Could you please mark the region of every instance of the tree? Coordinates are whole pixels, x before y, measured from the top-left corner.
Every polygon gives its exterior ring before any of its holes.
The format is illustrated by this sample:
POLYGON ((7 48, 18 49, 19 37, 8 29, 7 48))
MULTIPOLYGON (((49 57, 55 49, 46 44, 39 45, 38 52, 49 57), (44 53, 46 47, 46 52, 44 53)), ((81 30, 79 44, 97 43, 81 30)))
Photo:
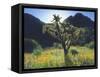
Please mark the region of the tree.
MULTIPOLYGON (((68 54, 69 49, 73 40, 77 40, 79 38, 80 30, 79 28, 75 27, 68 22, 66 23, 62 22, 61 24, 60 19, 62 18, 58 16, 60 15, 53 15, 54 18, 53 19, 52 24, 46 25, 46 32, 54 37, 59 40, 64 50, 64 52, 65 56, 68 54)), ((65 58, 65 62, 66 60, 66 56, 65 58)))

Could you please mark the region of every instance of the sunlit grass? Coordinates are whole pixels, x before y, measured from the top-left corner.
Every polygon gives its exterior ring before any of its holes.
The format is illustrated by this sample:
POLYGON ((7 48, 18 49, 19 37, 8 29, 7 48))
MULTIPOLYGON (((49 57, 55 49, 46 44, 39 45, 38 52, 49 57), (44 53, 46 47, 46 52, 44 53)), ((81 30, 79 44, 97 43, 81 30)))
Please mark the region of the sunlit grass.
POLYGON ((73 45, 70 49, 70 50, 73 49, 77 50, 78 52, 77 56, 76 54, 75 56, 70 53, 67 55, 68 59, 70 59, 71 63, 72 64, 66 66, 83 66, 94 65, 94 50, 86 47, 78 47, 80 46, 73 47, 73 45))
POLYGON ((62 49, 58 50, 60 49, 49 48, 47 49, 46 49, 43 51, 42 52, 40 55, 36 55, 28 53, 25 53, 24 56, 24 60, 25 64, 24 62, 25 68, 42 68, 55 67, 60 67, 64 65, 64 59, 63 54, 64 56, 63 51, 62 49))
POLYGON ((69 51, 68 55, 66 55, 66 63, 65 65, 64 56, 63 49, 55 48, 47 48, 42 51, 40 52, 42 53, 36 54, 33 53, 35 52, 31 53, 24 53, 24 68, 27 69, 31 69, 46 68, 59 67, 63 67, 67 66, 65 67, 74 66, 80 66, 93 65, 94 63, 94 50, 92 49, 90 49, 86 47, 75 46, 71 46, 71 47, 69 51), (78 51, 78 54, 76 55, 72 55, 70 51, 71 51, 71 49, 74 49, 78 51))

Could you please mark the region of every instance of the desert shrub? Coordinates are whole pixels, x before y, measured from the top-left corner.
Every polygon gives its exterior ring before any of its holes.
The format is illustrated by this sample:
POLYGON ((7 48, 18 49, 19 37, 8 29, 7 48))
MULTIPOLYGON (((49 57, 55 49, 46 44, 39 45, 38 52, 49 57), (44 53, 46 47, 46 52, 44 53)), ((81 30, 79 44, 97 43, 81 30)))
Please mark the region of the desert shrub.
POLYGON ((63 46, 59 43, 53 43, 53 47, 56 48, 57 48, 61 49, 62 47, 63 46))
POLYGON ((93 41, 85 45, 87 47, 93 49, 94 47, 94 42, 93 41))
POLYGON ((37 56, 41 54, 42 50, 40 49, 35 49, 32 54, 34 55, 38 55, 37 56))
POLYGON ((78 52, 76 49, 72 49, 71 48, 70 53, 75 56, 76 54, 77 56, 78 52))
POLYGON ((36 55, 40 55, 41 54, 41 50, 42 52, 43 50, 40 44, 34 40, 32 40, 33 44, 33 53, 31 54, 36 55))

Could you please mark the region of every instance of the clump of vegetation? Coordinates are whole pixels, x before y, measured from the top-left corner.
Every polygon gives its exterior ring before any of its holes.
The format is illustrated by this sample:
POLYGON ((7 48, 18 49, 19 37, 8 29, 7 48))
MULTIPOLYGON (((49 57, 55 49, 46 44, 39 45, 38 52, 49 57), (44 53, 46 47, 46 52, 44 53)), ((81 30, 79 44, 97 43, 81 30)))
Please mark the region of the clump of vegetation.
POLYGON ((70 50, 71 54, 75 56, 76 55, 78 55, 78 51, 74 49, 72 49, 70 50))
POLYGON ((32 40, 33 44, 33 51, 32 55, 40 55, 43 50, 40 44, 38 43, 34 40, 32 40))
POLYGON ((54 48, 58 48, 61 49, 62 47, 63 46, 59 43, 54 43, 53 46, 54 48))
POLYGON ((93 41, 89 43, 85 45, 85 46, 89 48, 94 49, 94 42, 93 41))

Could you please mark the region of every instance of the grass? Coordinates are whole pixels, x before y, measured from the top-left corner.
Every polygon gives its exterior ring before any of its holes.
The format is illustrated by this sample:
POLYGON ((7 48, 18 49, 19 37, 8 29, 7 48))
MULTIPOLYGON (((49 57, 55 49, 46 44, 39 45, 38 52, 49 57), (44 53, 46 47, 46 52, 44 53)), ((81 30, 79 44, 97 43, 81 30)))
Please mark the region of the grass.
POLYGON ((31 53, 24 53, 24 68, 27 69, 32 69, 45 68, 60 67, 64 67, 64 66, 68 67, 73 66, 82 66, 93 65, 94 63, 94 50, 86 47, 75 46, 71 46, 71 47, 68 54, 66 56, 66 64, 64 60, 65 60, 64 57, 63 49, 55 48, 47 48, 40 52, 36 53, 37 52, 33 53, 35 52, 31 53), (78 54, 76 55, 72 55, 71 51, 70 53, 71 49, 74 49, 78 51, 78 54))
POLYGON ((94 65, 94 50, 86 47, 75 46, 77 47, 72 46, 70 49, 70 50, 73 49, 77 50, 78 52, 78 54, 77 55, 73 55, 69 52, 68 56, 67 54, 66 57, 67 59, 71 61, 70 62, 69 64, 66 64, 66 66, 83 66, 94 65))

